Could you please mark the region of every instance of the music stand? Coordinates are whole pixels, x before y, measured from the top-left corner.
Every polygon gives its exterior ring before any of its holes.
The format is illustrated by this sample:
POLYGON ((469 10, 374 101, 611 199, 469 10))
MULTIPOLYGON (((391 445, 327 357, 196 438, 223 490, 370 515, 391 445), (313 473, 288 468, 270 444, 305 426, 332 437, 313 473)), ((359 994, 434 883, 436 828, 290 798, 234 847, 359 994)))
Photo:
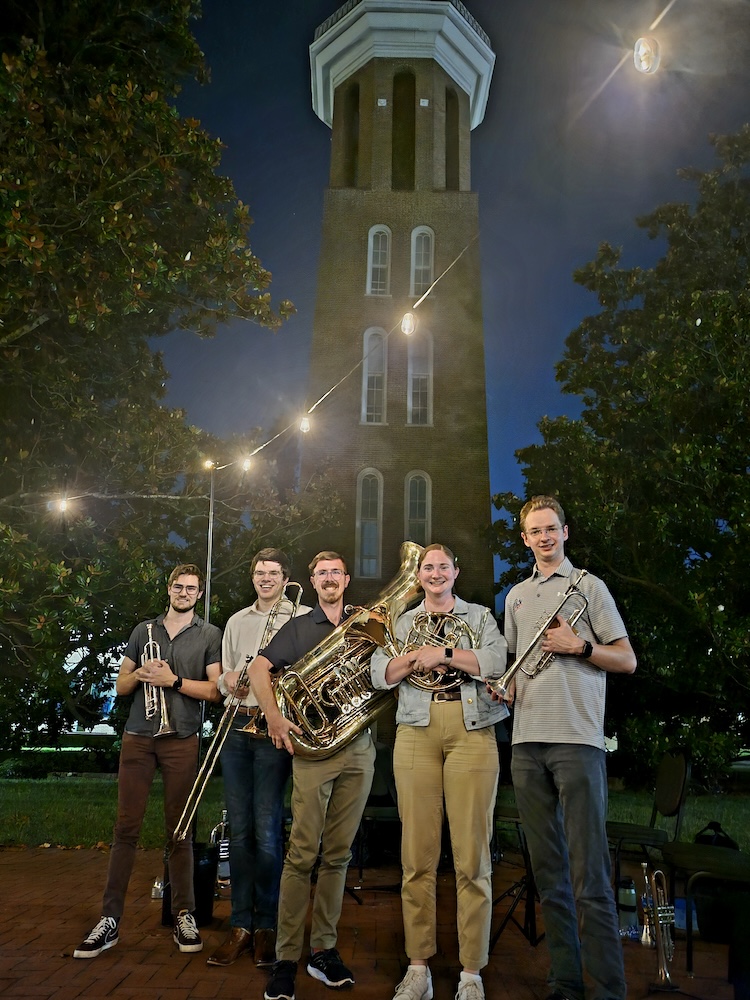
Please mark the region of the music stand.
POLYGON ((497 807, 495 813, 495 823, 501 822, 515 825, 524 866, 524 873, 520 878, 493 900, 493 908, 505 899, 512 899, 508 909, 490 940, 489 951, 491 953, 507 925, 512 922, 535 948, 545 935, 537 932, 536 913, 537 894, 526 840, 517 809, 513 807, 497 807), (519 922, 515 915, 515 911, 522 902, 524 903, 524 916, 523 923, 519 922))

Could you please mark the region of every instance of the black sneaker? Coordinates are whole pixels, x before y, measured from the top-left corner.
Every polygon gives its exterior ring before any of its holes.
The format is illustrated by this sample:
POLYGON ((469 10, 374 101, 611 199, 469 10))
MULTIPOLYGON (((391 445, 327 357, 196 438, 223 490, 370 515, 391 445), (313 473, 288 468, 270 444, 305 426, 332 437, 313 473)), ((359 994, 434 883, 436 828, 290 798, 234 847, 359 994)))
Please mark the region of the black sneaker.
POLYGON ((80 959, 92 959, 96 957, 103 951, 113 947, 118 943, 119 937, 118 927, 119 923, 119 918, 103 916, 78 948, 74 950, 73 957, 80 959))
POLYGON ((264 994, 265 1000, 295 1000, 294 990, 297 967, 297 962, 280 960, 273 963, 271 975, 264 994))
POLYGON ((347 988, 353 986, 355 981, 352 973, 343 963, 337 949, 327 949, 311 955, 307 965, 307 971, 313 977, 319 980, 329 987, 337 989, 347 988))
POLYGON ((180 952, 187 953, 200 952, 203 948, 203 943, 196 925, 193 915, 187 910, 182 910, 174 919, 174 927, 173 938, 178 947, 180 952))

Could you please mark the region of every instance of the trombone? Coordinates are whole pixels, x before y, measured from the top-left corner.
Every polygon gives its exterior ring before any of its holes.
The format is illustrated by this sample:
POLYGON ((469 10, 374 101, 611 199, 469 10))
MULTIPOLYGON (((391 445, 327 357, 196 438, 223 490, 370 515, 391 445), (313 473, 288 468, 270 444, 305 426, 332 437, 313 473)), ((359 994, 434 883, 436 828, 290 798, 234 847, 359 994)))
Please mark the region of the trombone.
MULTIPOLYGON (((173 833, 172 843, 184 840, 193 821, 199 805, 232 725, 242 698, 236 693, 247 685, 248 669, 254 655, 248 654, 239 676, 234 690, 217 725, 216 730, 186 801, 184 808, 173 833)), ((303 588, 298 582, 288 582, 280 597, 270 610, 258 648, 263 649, 272 636, 276 619, 284 603, 290 606, 290 619, 295 616, 301 600, 303 588), (286 591, 290 587, 298 588, 295 598, 288 597, 286 591)))
POLYGON ((526 673, 529 677, 533 677, 546 668, 555 656, 554 652, 548 652, 542 655, 536 665, 530 668, 525 666, 526 662, 548 629, 553 627, 557 617, 568 602, 578 599, 582 602, 573 612, 567 622, 572 628, 588 608, 588 599, 578 588, 582 579, 588 574, 584 568, 570 584, 564 593, 561 601, 555 609, 538 629, 531 641, 526 648, 500 678, 487 680, 488 687, 501 698, 505 696, 512 681, 519 669, 526 673))
MULTIPOLYGON (((164 689, 144 681, 145 718, 151 721, 158 713, 159 717, 159 729, 153 734, 154 738, 173 735, 177 732, 173 727, 169 718, 164 689)), ((146 624, 148 636, 141 658, 141 667, 151 660, 161 660, 161 651, 158 642, 153 639, 153 623, 150 622, 146 624)))

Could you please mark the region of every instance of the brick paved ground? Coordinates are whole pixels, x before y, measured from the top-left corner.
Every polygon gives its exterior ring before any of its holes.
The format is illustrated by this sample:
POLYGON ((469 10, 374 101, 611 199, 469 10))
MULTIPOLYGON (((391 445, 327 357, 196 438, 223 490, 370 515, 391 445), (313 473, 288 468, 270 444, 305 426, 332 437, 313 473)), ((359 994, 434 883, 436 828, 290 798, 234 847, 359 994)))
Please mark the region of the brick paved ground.
MULTIPOLYGON (((205 958, 226 934, 230 902, 217 899, 212 924, 202 929, 206 949, 198 955, 180 955, 171 939, 171 930, 161 925, 161 904, 151 899, 151 885, 162 869, 160 851, 138 852, 118 945, 93 961, 74 960, 71 953, 97 920, 108 854, 97 850, 0 849, 0 996, 69 1000, 111 997, 121 1000, 187 1000, 191 998, 221 998, 225 1000, 261 1000, 267 976, 246 957, 227 970, 208 967, 205 958)), ((365 869, 364 889, 346 897, 340 928, 339 948, 346 964, 354 970, 358 981, 353 994, 358 1000, 389 1000, 404 967, 400 906, 397 893, 376 891, 370 886, 394 884, 399 874, 394 866, 365 869)), ((487 1000, 542 1000, 546 995, 547 954, 543 943, 533 948, 517 928, 509 924, 498 941, 484 975, 487 1000)), ((696 942, 695 979, 685 976, 684 941, 678 939, 672 976, 686 995, 703 1000, 732 1000, 732 990, 726 981, 726 947, 696 942)), ((436 1000, 452 1000, 458 973, 453 878, 449 872, 439 877, 439 953, 432 963, 436 1000)), ((645 997, 657 967, 654 953, 635 943, 625 944, 625 961, 631 998, 645 997)), ((297 1000, 330 1000, 331 991, 301 972, 297 981, 297 1000)), ((496 865, 496 883, 498 894, 519 876, 511 857, 496 865)), ((508 901, 497 905, 496 919, 499 923, 508 901)), ((350 885, 357 885, 357 871, 350 871, 350 885)))

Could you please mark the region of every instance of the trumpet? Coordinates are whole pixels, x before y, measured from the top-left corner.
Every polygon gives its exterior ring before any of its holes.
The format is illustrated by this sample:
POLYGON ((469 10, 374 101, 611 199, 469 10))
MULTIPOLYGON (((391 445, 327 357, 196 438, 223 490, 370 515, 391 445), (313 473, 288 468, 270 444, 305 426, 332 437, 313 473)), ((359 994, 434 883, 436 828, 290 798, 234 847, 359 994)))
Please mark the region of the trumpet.
POLYGON ((528 667, 527 662, 548 629, 554 627, 556 619, 567 603, 580 599, 580 604, 567 619, 571 629, 585 612, 588 606, 588 600, 578 588, 582 579, 588 574, 584 568, 570 584, 558 605, 538 629, 531 641, 523 652, 517 656, 513 663, 500 678, 486 681, 490 689, 501 697, 505 696, 514 677, 519 670, 532 678, 545 669, 556 655, 552 652, 542 654, 534 665, 528 667))
MULTIPOLYGON (((168 713, 164 688, 144 682, 145 715, 147 720, 152 720, 158 713, 159 719, 159 729, 153 734, 154 738, 173 735, 177 732, 171 724, 168 713)), ((145 665, 149 660, 161 660, 160 646, 157 641, 153 639, 153 623, 146 623, 148 638, 141 657, 141 666, 145 665)))
MULTIPOLYGON (((219 722, 202 764, 199 770, 173 834, 173 843, 184 840, 193 821, 199 805, 232 725, 241 701, 238 691, 247 685, 248 670, 253 657, 248 653, 233 692, 219 722)), ((294 617, 301 601, 303 587, 299 583, 291 582, 286 585, 283 593, 270 610, 258 648, 263 649, 273 634, 276 619, 283 605, 287 603, 290 607, 290 618, 294 617), (296 596, 293 600, 285 594, 289 587, 299 588, 296 596)), ((246 726, 240 731, 247 732, 250 728, 246 726)), ((264 735, 259 732, 250 735, 264 735)))
POLYGON ((675 914, 674 905, 670 905, 664 873, 660 869, 649 873, 647 863, 643 861, 642 866, 646 889, 643 899, 644 930, 641 942, 644 946, 655 948, 657 955, 657 980, 649 985, 649 991, 678 991, 678 987, 670 977, 669 967, 674 955, 674 944, 672 932, 675 922, 675 914))

